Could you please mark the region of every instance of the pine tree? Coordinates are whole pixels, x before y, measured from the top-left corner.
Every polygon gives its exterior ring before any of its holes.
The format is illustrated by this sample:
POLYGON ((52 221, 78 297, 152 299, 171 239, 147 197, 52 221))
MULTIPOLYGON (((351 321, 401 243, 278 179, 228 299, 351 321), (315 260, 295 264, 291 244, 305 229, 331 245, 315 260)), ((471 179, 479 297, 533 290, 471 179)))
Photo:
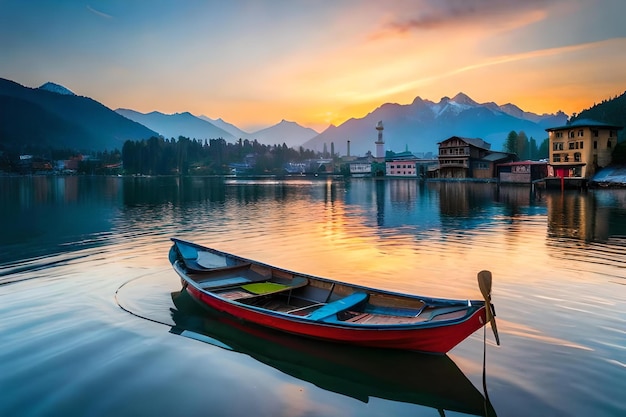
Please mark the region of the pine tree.
POLYGON ((515 131, 511 131, 508 135, 506 140, 504 144, 504 152, 511 153, 516 153, 517 151, 517 139, 518 135, 515 131))

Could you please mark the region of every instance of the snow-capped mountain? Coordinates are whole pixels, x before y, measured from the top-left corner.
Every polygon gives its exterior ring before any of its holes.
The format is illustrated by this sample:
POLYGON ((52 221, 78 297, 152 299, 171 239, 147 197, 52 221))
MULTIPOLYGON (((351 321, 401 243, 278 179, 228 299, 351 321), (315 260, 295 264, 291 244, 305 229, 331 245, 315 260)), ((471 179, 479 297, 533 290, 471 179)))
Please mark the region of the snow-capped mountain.
POLYGON ((46 83, 40 86, 39 89, 63 95, 70 95, 72 96, 77 95, 76 94, 67 88, 58 84, 57 84, 50 82, 46 82, 46 83))
POLYGON ((478 105, 476 102, 466 95, 462 93, 459 93, 452 99, 445 97, 442 98, 439 103, 431 103, 429 107, 433 112, 436 117, 440 116, 446 113, 451 113, 457 115, 463 111, 467 110, 478 105))
POLYGON ((385 150, 401 151, 407 148, 413 152, 437 152, 438 143, 452 136, 459 136, 471 138, 480 138, 491 144, 491 149, 501 150, 510 131, 524 131, 528 137, 540 142, 547 137, 546 128, 565 124, 569 116, 562 112, 539 115, 524 111, 512 104, 499 105, 492 102, 478 103, 465 94, 460 93, 452 98, 444 97, 437 103, 417 96, 411 104, 403 105, 392 103, 385 103, 361 119, 351 119, 338 126, 331 126, 319 135, 303 144, 305 148, 322 151, 324 144, 334 143, 337 153, 346 154, 347 140, 350 140, 351 155, 362 155, 369 151, 374 152, 377 135, 375 128, 378 121, 382 121, 384 126, 383 137, 385 144, 385 150))
POLYGON ((382 120, 384 127, 383 137, 386 150, 401 151, 408 149, 415 153, 437 151, 437 143, 453 136, 480 138, 491 144, 492 150, 501 150, 510 131, 524 131, 529 138, 533 138, 539 143, 547 137, 546 128, 563 125, 569 117, 562 112, 540 115, 525 111, 511 103, 500 105, 493 102, 478 103, 462 92, 452 98, 443 97, 437 103, 417 96, 410 104, 385 103, 361 119, 352 118, 338 126, 330 126, 321 133, 286 120, 251 134, 221 119, 211 119, 205 116, 197 117, 187 112, 168 115, 154 111, 146 114, 126 109, 111 110, 89 98, 78 96, 63 86, 49 82, 34 90, 0 78, 0 88, 7 111, 6 120, 17 121, 29 115, 27 124, 9 123, 4 128, 12 131, 11 136, 57 141, 54 132, 58 131, 59 143, 65 146, 83 146, 98 149, 120 147, 126 139, 147 138, 158 133, 167 138, 185 137, 199 139, 223 138, 231 143, 239 139, 255 140, 266 145, 285 145, 295 148, 300 147, 320 151, 334 147, 336 153, 345 156, 349 140, 351 155, 363 155, 368 151, 374 152, 377 135, 376 124, 382 120), (100 123, 107 119, 107 127, 100 123))

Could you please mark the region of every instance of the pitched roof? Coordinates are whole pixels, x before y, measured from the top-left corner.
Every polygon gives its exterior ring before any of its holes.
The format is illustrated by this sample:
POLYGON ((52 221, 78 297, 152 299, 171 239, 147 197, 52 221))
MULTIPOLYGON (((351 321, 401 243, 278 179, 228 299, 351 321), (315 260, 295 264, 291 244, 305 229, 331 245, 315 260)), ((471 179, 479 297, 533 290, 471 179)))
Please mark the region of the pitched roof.
POLYGON ((482 158, 482 160, 493 162, 513 157, 511 156, 513 155, 505 152, 504 152, 491 152, 482 158))
POLYGON ((490 150, 491 144, 490 144, 479 138, 468 138, 456 136, 453 136, 443 141, 437 143, 440 144, 449 140, 454 139, 458 139, 465 142, 466 143, 475 147, 487 150, 490 150))
POLYGON ((553 131, 584 127, 595 127, 600 128, 621 130, 623 127, 618 125, 610 124, 605 123, 590 119, 579 119, 572 122, 562 126, 544 129, 547 131, 553 131))

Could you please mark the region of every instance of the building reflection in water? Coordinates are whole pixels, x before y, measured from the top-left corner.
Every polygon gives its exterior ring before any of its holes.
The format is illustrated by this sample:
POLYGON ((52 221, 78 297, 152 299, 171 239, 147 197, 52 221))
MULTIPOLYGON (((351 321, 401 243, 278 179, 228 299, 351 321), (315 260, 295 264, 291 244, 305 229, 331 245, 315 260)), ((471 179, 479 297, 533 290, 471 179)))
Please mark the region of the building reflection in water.
POLYGON ((626 219, 624 209, 626 205, 626 194, 621 190, 600 190, 584 193, 573 191, 546 193, 544 196, 548 210, 548 236, 555 238, 569 238, 578 239, 589 242, 604 242, 615 236, 626 236, 626 219))

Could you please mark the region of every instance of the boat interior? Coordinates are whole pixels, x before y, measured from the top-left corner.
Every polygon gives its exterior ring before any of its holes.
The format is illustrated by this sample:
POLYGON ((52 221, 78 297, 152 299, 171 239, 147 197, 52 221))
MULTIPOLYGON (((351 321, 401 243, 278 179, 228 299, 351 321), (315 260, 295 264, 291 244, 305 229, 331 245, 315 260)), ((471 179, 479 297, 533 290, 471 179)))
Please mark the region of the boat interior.
POLYGON ((209 272, 190 274, 200 288, 222 298, 269 310, 307 318, 321 322, 341 322, 347 324, 361 325, 408 324, 432 321, 460 319, 470 312, 470 303, 452 305, 442 304, 413 297, 374 292, 364 292, 352 286, 324 280, 319 280, 253 264, 242 264, 222 268, 209 272))

